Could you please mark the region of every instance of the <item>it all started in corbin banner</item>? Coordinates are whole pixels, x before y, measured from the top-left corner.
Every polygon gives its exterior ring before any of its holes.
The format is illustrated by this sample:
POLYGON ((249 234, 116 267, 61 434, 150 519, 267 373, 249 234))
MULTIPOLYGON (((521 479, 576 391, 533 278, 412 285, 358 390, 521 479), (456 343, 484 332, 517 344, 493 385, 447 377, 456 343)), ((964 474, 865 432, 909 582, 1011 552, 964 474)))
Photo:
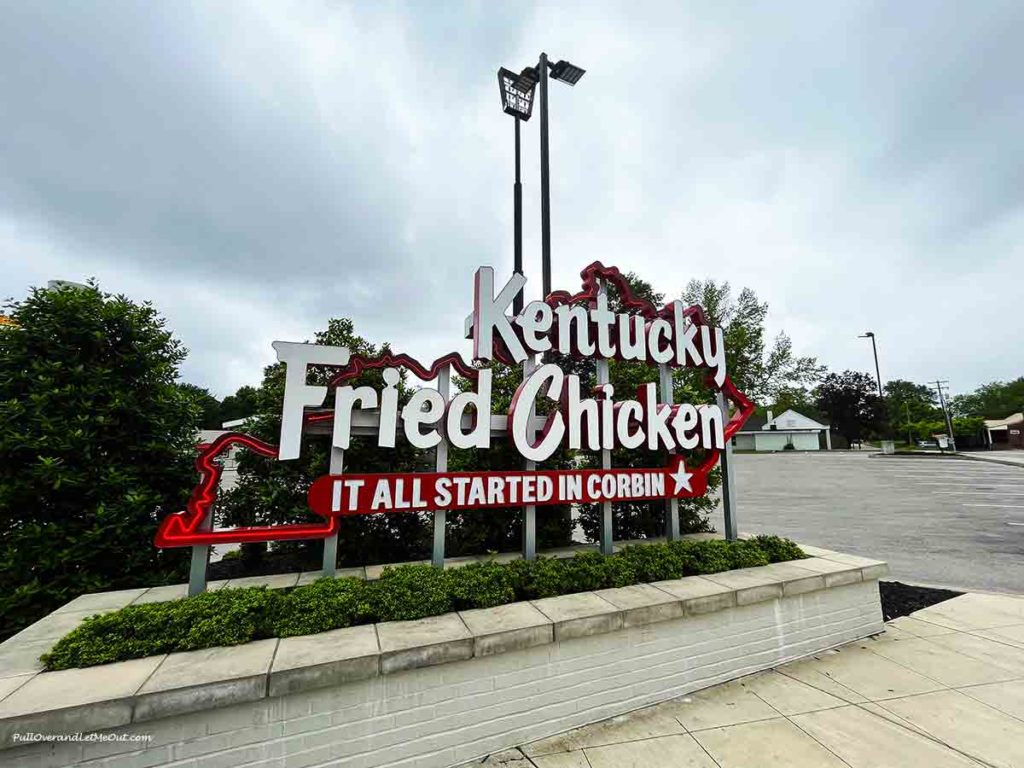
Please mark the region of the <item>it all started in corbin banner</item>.
POLYGON ((221 468, 215 457, 235 444, 279 461, 299 458, 304 427, 312 421, 331 421, 332 446, 343 450, 350 447, 354 423, 375 425, 376 445, 382 449, 394 448, 400 435, 417 449, 432 449, 443 441, 457 448, 487 450, 493 434, 492 370, 468 365, 454 352, 426 367, 411 357, 389 353, 373 359, 351 354, 347 348, 287 342, 272 344, 287 369, 279 447, 246 435, 229 433, 203 449, 197 462, 201 477, 186 511, 165 517, 156 538, 158 546, 324 537, 336 531, 337 518, 345 515, 692 497, 706 493, 707 475, 721 451, 753 410, 753 404, 728 380, 722 329, 708 324, 700 307, 673 300, 660 309, 633 295, 618 270, 595 263, 583 270, 583 290, 575 295, 555 291, 543 301, 530 301, 517 316, 509 312, 526 279, 517 274, 497 291, 492 268, 480 267, 473 281, 473 312, 466 320, 466 337, 472 339, 474 361, 529 366, 511 401, 503 435, 526 461, 543 462, 562 445, 574 450, 640 449, 670 453, 669 466, 649 469, 408 473, 324 476, 309 491, 309 507, 327 521, 319 525, 289 525, 210 531, 203 525, 215 499, 221 468), (717 405, 662 402, 656 383, 642 384, 635 393, 617 393, 609 383, 584 391, 580 378, 549 362, 534 368, 529 361, 552 351, 578 359, 630 361, 668 368, 703 368, 708 385, 736 407, 732 418, 717 405), (418 388, 401 407, 399 402, 400 367, 427 382, 453 369, 473 383, 472 389, 447 398, 440 388, 418 388), (382 369, 383 386, 379 389, 345 383, 367 368, 382 369), (328 386, 307 384, 310 365, 339 369, 328 386), (689 469, 680 453, 702 448, 707 458, 689 469), (334 387, 333 413, 309 414, 306 410, 321 408, 334 387), (606 291, 609 286, 617 290, 622 311, 611 311, 606 291), (542 420, 536 416, 541 399, 551 402, 542 420))

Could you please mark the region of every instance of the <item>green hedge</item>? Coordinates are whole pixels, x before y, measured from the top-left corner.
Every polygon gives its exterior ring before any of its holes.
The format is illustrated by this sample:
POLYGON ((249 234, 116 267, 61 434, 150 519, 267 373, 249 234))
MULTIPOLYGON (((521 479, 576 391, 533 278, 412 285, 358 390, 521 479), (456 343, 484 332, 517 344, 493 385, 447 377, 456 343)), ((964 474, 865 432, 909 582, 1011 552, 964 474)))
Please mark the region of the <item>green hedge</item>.
POLYGON ((324 579, 288 591, 263 588, 225 589, 175 601, 130 606, 108 614, 91 617, 62 639, 41 659, 48 670, 90 666, 166 653, 240 644, 259 639, 312 634, 359 624, 416 619, 457 610, 493 607, 511 602, 745 568, 806 557, 794 542, 774 536, 759 536, 747 541, 682 541, 629 546, 611 557, 588 551, 566 559, 542 558, 535 561, 516 560, 508 563, 482 562, 444 571, 424 564, 387 567, 377 582, 352 578, 324 579))

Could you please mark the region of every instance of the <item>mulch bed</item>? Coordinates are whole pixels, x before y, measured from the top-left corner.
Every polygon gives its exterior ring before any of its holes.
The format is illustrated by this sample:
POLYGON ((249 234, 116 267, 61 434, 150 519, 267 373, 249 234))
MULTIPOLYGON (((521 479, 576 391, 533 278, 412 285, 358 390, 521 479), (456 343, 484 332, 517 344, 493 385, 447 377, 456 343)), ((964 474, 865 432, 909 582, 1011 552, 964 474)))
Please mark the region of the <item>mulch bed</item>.
POLYGON ((908 615, 916 611, 959 596, 964 593, 950 590, 916 586, 896 582, 879 581, 883 616, 885 621, 908 615))

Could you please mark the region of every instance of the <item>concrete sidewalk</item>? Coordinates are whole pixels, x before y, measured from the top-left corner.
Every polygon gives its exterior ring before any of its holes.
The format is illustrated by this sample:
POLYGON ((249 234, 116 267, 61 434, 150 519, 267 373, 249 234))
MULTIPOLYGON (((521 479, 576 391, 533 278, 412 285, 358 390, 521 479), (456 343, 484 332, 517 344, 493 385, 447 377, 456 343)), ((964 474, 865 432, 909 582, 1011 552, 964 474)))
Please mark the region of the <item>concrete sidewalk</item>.
POLYGON ((957 454, 961 457, 972 460, 993 463, 1008 466, 1013 466, 1024 467, 1024 450, 997 450, 986 452, 968 452, 957 454))
POLYGON ((1024 596, 971 593, 890 622, 883 634, 807 659, 489 757, 482 764, 521 768, 843 768, 991 766, 1024 767, 1024 596))

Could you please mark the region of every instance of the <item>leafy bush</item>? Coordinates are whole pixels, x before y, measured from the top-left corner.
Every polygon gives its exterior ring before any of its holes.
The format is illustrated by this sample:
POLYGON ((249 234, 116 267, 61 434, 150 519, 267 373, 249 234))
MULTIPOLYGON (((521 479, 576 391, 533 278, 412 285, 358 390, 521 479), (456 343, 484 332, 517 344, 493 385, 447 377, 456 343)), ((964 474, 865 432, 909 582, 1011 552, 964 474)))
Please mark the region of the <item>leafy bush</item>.
POLYGON ((759 535, 754 537, 750 541, 766 554, 770 563, 800 559, 806 556, 795 542, 775 535, 759 535))
POLYGON ((280 637, 313 634, 358 624, 371 614, 365 582, 360 579, 350 578, 320 578, 309 586, 294 590, 283 600, 275 619, 274 634, 280 637))
POLYGON ((188 599, 132 606, 107 614, 92 617, 59 641, 43 659, 49 669, 89 666, 134 658, 218 646, 232 646, 275 635, 273 620, 281 603, 289 597, 278 592, 259 587, 207 592, 188 599))
POLYGON ((385 568, 377 581, 367 583, 368 599, 371 614, 375 621, 391 621, 412 620, 453 611, 453 597, 450 589, 451 577, 449 572, 426 565, 406 565, 385 568))
POLYGON ((732 568, 729 553, 730 547, 735 546, 740 542, 728 542, 716 540, 704 541, 683 541, 669 542, 668 547, 677 553, 681 560, 683 567, 683 575, 687 576, 720 572, 732 568))
POLYGON ((494 562, 477 562, 447 572, 450 582, 450 587, 454 608, 460 610, 492 607, 514 601, 516 597, 516 574, 507 566, 494 562))
POLYGON ((0 326, 0 641, 82 593, 181 581, 187 571, 186 552, 156 550, 151 541, 161 514, 182 509, 195 479, 193 464, 198 409, 176 382, 185 351, 153 307, 104 293, 94 286, 33 289, 26 299, 6 305, 17 326, 0 326))
POLYGON ((417 619, 463 609, 491 607, 523 600, 678 578, 805 557, 795 542, 773 536, 760 536, 748 541, 683 541, 625 547, 621 553, 609 556, 587 551, 566 559, 546 558, 530 561, 476 563, 445 571, 424 564, 386 567, 378 581, 368 582, 356 578, 324 579, 285 592, 263 588, 225 589, 171 602, 131 606, 105 615, 92 617, 59 641, 42 659, 48 670, 88 666, 165 653, 239 644, 262 638, 312 634, 364 623, 417 619))
POLYGON ((684 559, 680 552, 680 548, 671 546, 667 544, 654 544, 650 545, 636 545, 625 547, 620 554, 623 560, 629 563, 635 575, 635 582, 650 582, 682 578, 684 574, 684 559))

